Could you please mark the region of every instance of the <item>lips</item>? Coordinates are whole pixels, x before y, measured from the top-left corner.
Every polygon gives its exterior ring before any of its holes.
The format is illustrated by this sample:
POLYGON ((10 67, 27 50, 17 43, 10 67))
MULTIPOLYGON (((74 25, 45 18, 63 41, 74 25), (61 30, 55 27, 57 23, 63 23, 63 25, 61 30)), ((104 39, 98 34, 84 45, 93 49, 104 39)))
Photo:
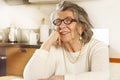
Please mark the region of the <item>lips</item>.
POLYGON ((63 31, 59 33, 62 35, 65 35, 69 33, 71 33, 67 31, 63 31))

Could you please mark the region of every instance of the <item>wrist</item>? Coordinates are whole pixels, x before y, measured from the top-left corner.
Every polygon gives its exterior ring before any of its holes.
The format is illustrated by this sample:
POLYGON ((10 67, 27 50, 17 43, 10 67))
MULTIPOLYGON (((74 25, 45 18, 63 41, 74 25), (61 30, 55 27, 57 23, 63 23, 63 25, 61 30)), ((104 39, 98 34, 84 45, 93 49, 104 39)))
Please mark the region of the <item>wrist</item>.
POLYGON ((49 51, 52 45, 52 44, 51 40, 48 39, 47 41, 43 42, 42 46, 40 47, 43 49, 47 51, 49 51))

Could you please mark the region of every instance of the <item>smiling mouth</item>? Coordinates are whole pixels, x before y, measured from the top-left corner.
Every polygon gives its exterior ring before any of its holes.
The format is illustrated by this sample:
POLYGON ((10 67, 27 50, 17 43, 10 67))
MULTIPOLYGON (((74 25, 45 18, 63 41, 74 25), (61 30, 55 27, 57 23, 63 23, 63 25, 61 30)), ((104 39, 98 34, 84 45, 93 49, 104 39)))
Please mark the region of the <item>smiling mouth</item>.
POLYGON ((71 32, 62 32, 59 34, 64 35, 65 35, 71 32))

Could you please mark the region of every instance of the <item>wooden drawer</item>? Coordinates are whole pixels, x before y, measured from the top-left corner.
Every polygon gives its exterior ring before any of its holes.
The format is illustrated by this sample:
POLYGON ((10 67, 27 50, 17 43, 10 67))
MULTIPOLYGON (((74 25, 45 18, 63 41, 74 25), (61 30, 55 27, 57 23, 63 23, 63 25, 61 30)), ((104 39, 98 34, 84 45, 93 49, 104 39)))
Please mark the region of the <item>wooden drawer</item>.
POLYGON ((36 49, 34 48, 7 48, 6 51, 6 58, 7 56, 6 65, 6 74, 7 76, 11 75, 18 76, 23 76, 23 74, 24 68, 26 64, 33 54, 36 49))

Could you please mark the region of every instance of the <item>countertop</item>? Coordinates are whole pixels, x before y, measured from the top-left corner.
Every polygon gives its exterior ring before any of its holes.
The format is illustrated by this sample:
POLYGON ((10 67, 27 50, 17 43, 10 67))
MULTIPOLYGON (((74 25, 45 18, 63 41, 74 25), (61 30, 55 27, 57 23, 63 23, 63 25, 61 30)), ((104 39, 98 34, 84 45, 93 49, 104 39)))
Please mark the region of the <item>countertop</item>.
POLYGON ((40 48, 41 44, 42 43, 37 44, 33 44, 25 43, 0 43, 0 47, 13 47, 26 48, 40 48))

